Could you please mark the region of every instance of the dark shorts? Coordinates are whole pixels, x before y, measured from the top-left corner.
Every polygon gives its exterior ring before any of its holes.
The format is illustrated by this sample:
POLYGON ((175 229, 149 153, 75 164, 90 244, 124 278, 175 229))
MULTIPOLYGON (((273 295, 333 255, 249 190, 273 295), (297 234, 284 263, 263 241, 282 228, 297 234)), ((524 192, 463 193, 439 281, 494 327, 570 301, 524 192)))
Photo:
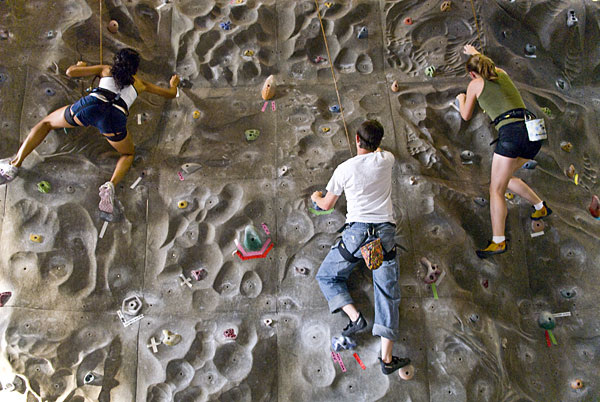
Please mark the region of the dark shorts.
POLYGON ((127 117, 123 112, 110 104, 90 95, 80 99, 72 105, 66 108, 64 116, 66 121, 71 125, 78 126, 73 117, 75 115, 84 126, 95 126, 108 140, 116 142, 123 140, 127 135, 126 127, 127 117), (105 135, 114 133, 118 135, 105 135))
POLYGON ((511 158, 515 158, 519 157, 527 159, 533 159, 541 149, 542 141, 530 141, 524 121, 519 121, 502 126, 499 131, 499 135, 494 152, 500 155, 511 158))

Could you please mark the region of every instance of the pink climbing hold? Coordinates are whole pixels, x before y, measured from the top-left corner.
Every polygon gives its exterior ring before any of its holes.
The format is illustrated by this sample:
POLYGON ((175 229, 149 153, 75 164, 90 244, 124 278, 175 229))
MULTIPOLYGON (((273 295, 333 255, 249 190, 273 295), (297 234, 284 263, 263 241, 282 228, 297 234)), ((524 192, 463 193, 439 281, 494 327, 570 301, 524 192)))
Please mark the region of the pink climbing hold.
POLYGON ((234 329, 232 328, 228 328, 230 329, 225 330, 223 334, 226 339, 230 339, 234 340, 237 338, 237 334, 236 334, 234 329))
POLYGON ((10 298, 12 294, 10 291, 8 291, 0 293, 0 307, 3 307, 5 304, 10 298))
POLYGON ((200 269, 194 270, 191 271, 191 276, 197 281, 203 280, 207 276, 207 272, 205 269, 201 268, 200 269))

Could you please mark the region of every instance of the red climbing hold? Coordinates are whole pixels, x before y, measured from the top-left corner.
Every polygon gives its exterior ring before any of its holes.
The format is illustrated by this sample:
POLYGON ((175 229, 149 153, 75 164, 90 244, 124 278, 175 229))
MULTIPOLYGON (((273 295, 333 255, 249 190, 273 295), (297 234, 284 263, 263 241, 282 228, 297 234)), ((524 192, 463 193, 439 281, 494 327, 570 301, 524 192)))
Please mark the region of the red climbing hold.
POLYGON ((591 202, 589 206, 589 211, 594 218, 599 219, 600 217, 600 200, 598 196, 594 195, 591 202))
POLYGON ((408 17, 404 19, 404 24, 407 25, 412 25, 413 23, 413 22, 412 18, 408 17))
POLYGON ((3 307, 8 300, 9 300, 12 294, 11 292, 7 291, 8 292, 4 292, 0 293, 0 307, 3 307))
POLYGON ((481 280, 483 281, 481 282, 483 287, 487 289, 489 286, 489 281, 487 279, 483 279, 485 280, 481 280))

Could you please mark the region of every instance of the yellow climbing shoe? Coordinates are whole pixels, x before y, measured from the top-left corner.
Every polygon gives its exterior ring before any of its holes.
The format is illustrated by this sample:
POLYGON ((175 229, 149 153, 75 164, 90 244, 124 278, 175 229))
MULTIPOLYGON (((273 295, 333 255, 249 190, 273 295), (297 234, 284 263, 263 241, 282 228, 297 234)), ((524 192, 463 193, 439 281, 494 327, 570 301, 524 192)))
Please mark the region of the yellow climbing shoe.
POLYGON ((532 220, 538 220, 546 217, 552 214, 552 210, 547 206, 545 201, 544 200, 542 209, 538 210, 536 210, 530 216, 532 220))
POLYGON ((486 258, 493 255, 498 254, 500 254, 506 252, 507 248, 506 240, 500 243, 495 243, 491 241, 489 242, 487 247, 485 249, 481 250, 477 250, 476 253, 479 258, 486 258))

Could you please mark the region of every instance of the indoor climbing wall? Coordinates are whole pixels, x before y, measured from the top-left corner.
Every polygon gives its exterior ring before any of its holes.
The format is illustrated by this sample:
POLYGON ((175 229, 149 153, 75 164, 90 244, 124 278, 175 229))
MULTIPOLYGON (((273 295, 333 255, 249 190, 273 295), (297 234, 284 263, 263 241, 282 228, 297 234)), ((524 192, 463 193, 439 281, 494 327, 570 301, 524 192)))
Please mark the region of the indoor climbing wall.
MULTIPOLYGON (((137 148, 134 165, 118 188, 115 219, 104 227, 97 208, 99 186, 109 178, 119 156, 92 127, 53 131, 27 160, 16 181, 0 186, 0 400, 5 401, 501 401, 598 401, 600 393, 600 310, 597 306, 600 258, 600 222, 587 211, 590 199, 599 192, 600 2, 589 0, 296 0, 0 0, 0 158, 12 157, 32 126, 49 112, 75 101, 98 81, 68 78, 64 70, 78 60, 100 63, 100 34, 105 64, 120 47, 134 47, 142 55, 139 76, 165 87, 174 71, 181 76, 179 96, 171 101, 144 93, 131 108, 128 126, 137 148), (311 212, 310 193, 324 188, 336 166, 351 156, 344 125, 351 136, 364 119, 379 119, 386 131, 382 146, 396 155, 393 196, 401 272, 400 335, 393 354, 411 358, 415 371, 412 380, 382 374, 377 360, 380 342, 367 331, 356 337, 357 349, 339 351, 342 363, 331 358, 331 339, 348 322, 342 315, 331 315, 314 277, 345 219, 345 198, 328 214, 311 212), (507 193, 509 252, 483 261, 474 254, 491 236, 488 190, 494 132, 480 108, 469 122, 463 122, 451 103, 467 86, 462 47, 468 43, 482 49, 513 77, 529 109, 545 119, 550 134, 537 157, 519 173, 555 210, 542 229, 531 226, 529 203, 507 193), (275 97, 266 101, 260 96, 264 81, 274 75, 275 97), (338 82, 339 100, 331 76, 333 67, 338 82)), ((373 287, 369 271, 361 266, 350 278, 351 293, 369 323, 373 323, 373 287)))

